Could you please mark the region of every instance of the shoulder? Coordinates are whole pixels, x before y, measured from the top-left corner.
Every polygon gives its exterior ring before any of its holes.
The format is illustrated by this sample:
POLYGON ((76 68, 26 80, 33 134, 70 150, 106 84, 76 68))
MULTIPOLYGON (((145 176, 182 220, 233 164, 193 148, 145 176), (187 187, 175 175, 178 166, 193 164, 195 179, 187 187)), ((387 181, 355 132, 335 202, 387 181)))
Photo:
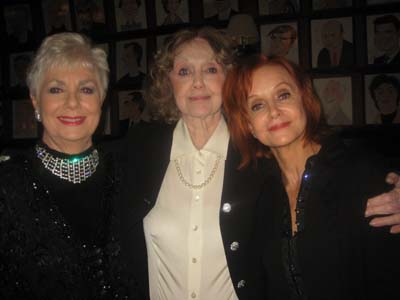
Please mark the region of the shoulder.
POLYGON ((175 127, 175 124, 168 124, 156 122, 142 122, 129 130, 125 138, 125 146, 139 148, 146 148, 160 144, 164 144, 168 141, 172 141, 173 131, 175 127))

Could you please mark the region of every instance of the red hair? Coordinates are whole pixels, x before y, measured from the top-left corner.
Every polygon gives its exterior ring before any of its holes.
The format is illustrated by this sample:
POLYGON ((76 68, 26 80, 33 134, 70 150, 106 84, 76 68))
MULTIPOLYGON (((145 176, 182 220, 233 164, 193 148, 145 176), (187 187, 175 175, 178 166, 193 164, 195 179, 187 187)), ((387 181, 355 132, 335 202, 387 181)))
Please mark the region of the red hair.
POLYGON ((295 82, 302 98, 307 120, 304 139, 305 143, 314 142, 318 143, 320 139, 321 119, 321 104, 313 89, 312 82, 308 74, 302 70, 299 66, 282 57, 267 57, 263 55, 252 55, 243 59, 228 73, 223 90, 223 105, 232 140, 237 147, 242 157, 239 169, 244 168, 252 162, 256 163, 259 157, 270 157, 270 149, 254 138, 249 128, 248 104, 247 99, 252 86, 253 75, 255 71, 265 66, 279 66, 285 69, 295 82))

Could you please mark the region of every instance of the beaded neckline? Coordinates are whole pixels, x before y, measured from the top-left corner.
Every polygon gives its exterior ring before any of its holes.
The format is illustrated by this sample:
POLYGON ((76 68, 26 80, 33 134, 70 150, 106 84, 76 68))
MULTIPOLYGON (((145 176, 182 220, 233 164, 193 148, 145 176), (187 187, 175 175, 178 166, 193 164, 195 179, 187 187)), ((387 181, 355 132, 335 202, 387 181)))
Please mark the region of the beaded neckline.
POLYGON ((44 167, 57 177, 75 184, 86 181, 96 170, 99 163, 99 157, 97 149, 92 148, 80 154, 74 155, 66 155, 47 148, 45 145, 37 144, 35 147, 36 155, 41 161, 44 167))

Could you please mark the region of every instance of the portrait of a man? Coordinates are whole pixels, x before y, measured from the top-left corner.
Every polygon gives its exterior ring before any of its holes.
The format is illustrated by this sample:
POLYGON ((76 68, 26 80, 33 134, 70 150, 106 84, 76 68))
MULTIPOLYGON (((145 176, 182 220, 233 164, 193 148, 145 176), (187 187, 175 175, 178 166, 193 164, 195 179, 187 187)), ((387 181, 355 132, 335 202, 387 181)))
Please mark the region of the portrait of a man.
POLYGON ((352 125, 352 96, 351 77, 332 77, 330 78, 318 78, 313 81, 316 91, 321 101, 325 118, 329 125, 352 125))
POLYGON ((259 7, 259 11, 260 15, 273 15, 284 14, 288 15, 295 14, 299 11, 298 9, 299 5, 298 4, 298 0, 258 0, 259 7))
POLYGON ((147 28, 146 7, 146 1, 142 0, 114 0, 115 10, 116 8, 116 13, 117 31, 128 31, 142 29, 147 28))
POLYGON ((400 109, 399 105, 400 99, 400 73, 395 74, 389 74, 367 75, 365 79, 366 84, 365 85, 366 89, 365 94, 366 120, 367 124, 387 124, 400 123, 400 109))
POLYGON ((336 19, 314 20, 312 23, 312 39, 313 61, 313 66, 322 68, 331 67, 352 65, 354 62, 354 49, 352 41, 352 27, 351 18, 344 18, 340 19, 334 18, 336 19))
POLYGON ((260 26, 261 37, 262 41, 261 47, 264 54, 269 55, 282 56, 298 64, 298 49, 297 36, 298 38, 297 29, 297 23, 288 23, 286 24, 269 24, 260 26))
POLYGON ((232 15, 238 14, 238 0, 203 0, 203 14, 205 19, 212 21, 229 20, 232 15))
POLYGON ((163 26, 177 24, 185 23, 189 22, 188 9, 188 4, 187 0, 156 0, 157 24, 159 26, 163 26))
POLYGON ((123 87, 136 87, 140 88, 144 81, 146 76, 145 72, 146 68, 146 58, 145 39, 135 40, 125 41, 118 43, 117 48, 118 61, 117 64, 118 78, 117 85, 123 87))
POLYGON ((68 31, 72 31, 71 22, 70 9, 68 0, 43 0, 42 5, 43 3, 43 13, 45 20, 46 33, 50 35, 51 34, 68 31))
POLYGON ((323 10, 339 8, 350 7, 352 4, 352 0, 313 0, 313 10, 323 10))
POLYGON ((381 65, 386 64, 395 65, 400 64, 400 23, 399 14, 386 14, 388 15, 383 15, 371 17, 367 20, 373 22, 369 24, 368 36, 369 38, 373 36, 373 45, 370 44, 368 48, 369 60, 370 63, 381 65))
POLYGON ((27 99, 12 100, 12 105, 13 115, 12 113, 13 123, 12 134, 14 139, 37 138, 37 123, 34 117, 34 110, 31 101, 27 99))
POLYGON ((4 16, 6 24, 7 36, 7 44, 9 48, 14 48, 22 46, 30 46, 34 45, 34 36, 32 28, 32 21, 30 8, 28 4, 18 4, 20 5, 6 6, 4 8, 4 16))
POLYGON ((104 33, 106 30, 106 28, 103 4, 101 0, 76 0, 75 6, 78 31, 87 35, 98 35, 104 33))
POLYGON ((15 53, 10 55, 10 86, 8 90, 10 97, 14 99, 27 97, 29 96, 29 92, 27 88, 26 81, 26 74, 32 58, 32 52, 22 52, 20 53, 15 53))
POLYGON ((147 120, 144 114, 145 108, 145 102, 143 94, 141 90, 130 90, 126 91, 121 91, 118 93, 119 105, 119 131, 120 135, 124 135, 128 130, 128 129, 137 125, 141 122, 146 122, 147 120))

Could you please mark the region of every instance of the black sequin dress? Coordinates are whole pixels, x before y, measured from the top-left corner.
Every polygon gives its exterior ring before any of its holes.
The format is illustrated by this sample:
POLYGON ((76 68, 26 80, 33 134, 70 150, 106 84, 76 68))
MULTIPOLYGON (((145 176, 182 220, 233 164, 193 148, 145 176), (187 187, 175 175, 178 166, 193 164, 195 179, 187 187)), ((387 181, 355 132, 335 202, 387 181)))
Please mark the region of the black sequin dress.
MULTIPOLYGON (((34 151, 30 151, 26 156, 18 156, 0 164, 0 299, 141 299, 135 292, 135 281, 127 275, 119 258, 119 246, 117 233, 117 220, 114 210, 114 200, 118 185, 118 174, 111 154, 105 155, 100 152, 100 162, 94 174, 85 181, 78 184, 71 183, 52 174, 35 155, 34 151)), ((53 151, 42 144, 53 156, 67 159, 67 155, 53 151)), ((88 154, 94 149, 90 148, 80 155, 88 154)))

